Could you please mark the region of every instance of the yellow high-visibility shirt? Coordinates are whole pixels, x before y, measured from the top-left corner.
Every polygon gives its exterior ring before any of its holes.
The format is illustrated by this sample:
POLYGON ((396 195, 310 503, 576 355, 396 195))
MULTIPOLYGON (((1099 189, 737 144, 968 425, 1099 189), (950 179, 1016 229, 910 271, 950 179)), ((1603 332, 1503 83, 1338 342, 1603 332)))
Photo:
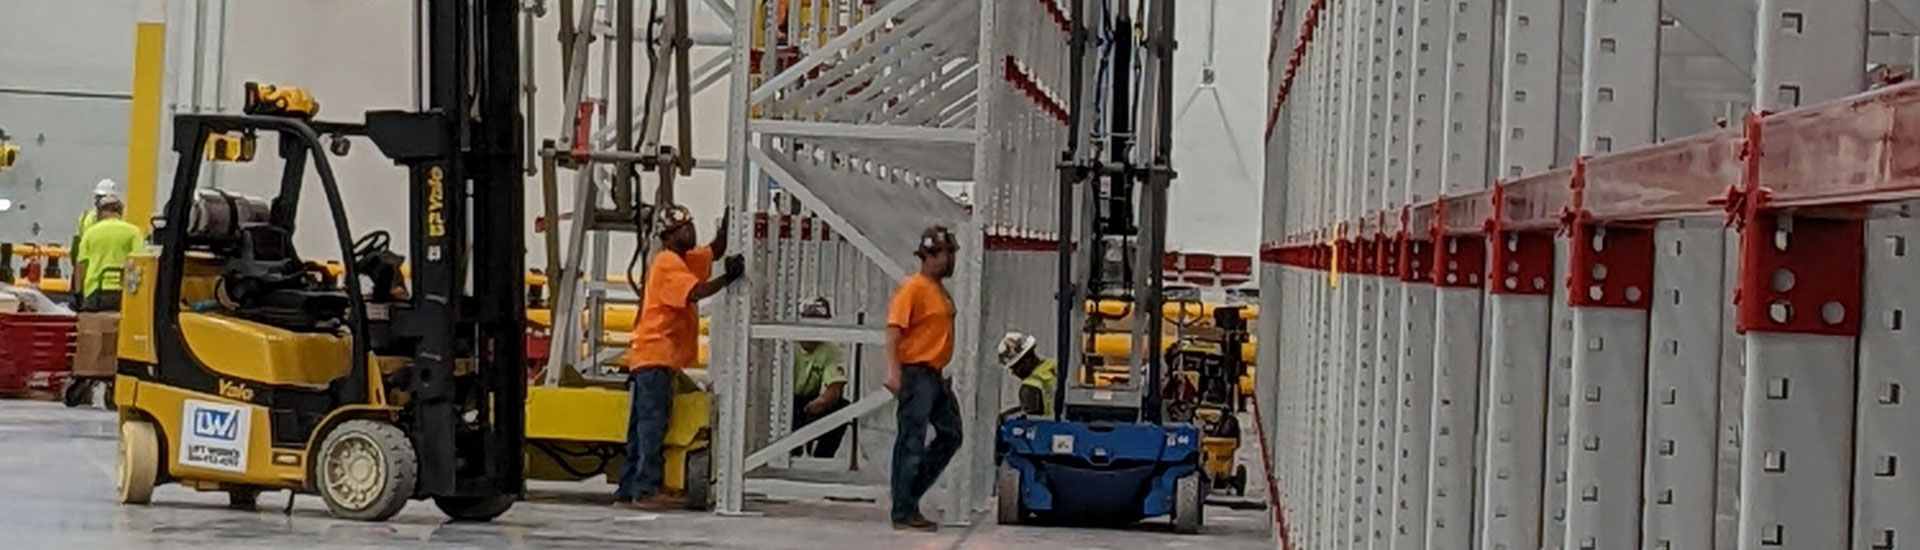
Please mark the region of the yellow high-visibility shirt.
POLYGON ((138 248, 143 237, 140 228, 118 218, 97 221, 82 235, 79 247, 75 254, 75 260, 86 264, 85 278, 82 296, 89 296, 100 290, 121 290, 123 272, 129 255, 138 248))

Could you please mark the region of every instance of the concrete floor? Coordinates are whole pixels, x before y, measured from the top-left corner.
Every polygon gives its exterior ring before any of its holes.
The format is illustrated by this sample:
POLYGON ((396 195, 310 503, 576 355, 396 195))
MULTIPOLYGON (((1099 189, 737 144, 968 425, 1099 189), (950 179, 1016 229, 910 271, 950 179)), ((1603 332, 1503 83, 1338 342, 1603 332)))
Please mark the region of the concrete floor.
POLYGON ((760 517, 726 517, 697 513, 647 514, 610 508, 609 487, 600 483, 536 485, 529 499, 492 524, 447 524, 432 504, 415 502, 391 523, 373 524, 332 520, 317 497, 298 497, 291 515, 282 514, 286 493, 262 495, 260 512, 227 511, 223 493, 198 493, 171 485, 158 489, 152 506, 120 507, 113 502, 116 432, 111 412, 66 409, 51 403, 0 400, 0 548, 216 549, 337 548, 585 549, 602 550, 621 547, 779 550, 784 549, 1002 549, 1073 548, 1096 549, 1183 548, 1231 550, 1273 548, 1265 511, 1209 508, 1207 534, 1186 537, 1169 533, 1164 523, 1117 530, 997 526, 987 517, 973 528, 949 527, 936 534, 895 533, 885 524, 882 506, 871 502, 845 502, 823 498, 830 494, 875 497, 879 489, 824 486, 772 480, 756 482, 749 490, 768 495, 754 503, 760 517))

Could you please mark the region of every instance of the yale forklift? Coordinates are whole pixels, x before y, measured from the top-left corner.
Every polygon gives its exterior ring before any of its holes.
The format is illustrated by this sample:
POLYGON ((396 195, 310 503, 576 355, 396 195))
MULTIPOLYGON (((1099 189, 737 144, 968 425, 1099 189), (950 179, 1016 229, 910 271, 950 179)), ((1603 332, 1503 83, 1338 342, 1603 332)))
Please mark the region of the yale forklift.
POLYGON ((175 116, 172 145, 178 164, 149 248, 131 258, 124 298, 115 399, 121 428, 117 498, 127 504, 147 504, 156 485, 167 483, 228 494, 235 507, 252 507, 263 489, 318 494, 335 517, 362 520, 389 519, 410 500, 429 499, 454 520, 488 520, 505 512, 524 492, 525 397, 522 124, 516 100, 519 83, 518 3, 511 0, 429 0, 427 103, 421 111, 368 111, 362 124, 314 121, 319 105, 299 89, 248 85, 245 115, 185 114, 175 116), (349 138, 366 138, 409 174, 404 186, 362 188, 362 192, 403 194, 411 208, 408 232, 409 275, 403 276, 394 236, 376 230, 356 239, 327 152, 344 156, 349 138), (263 200, 198 187, 205 158, 237 156, 227 144, 240 139, 243 153, 259 138, 273 137, 283 169, 276 195, 263 200), (340 278, 296 252, 294 234, 320 230, 345 262, 340 278), (315 172, 332 228, 295 228, 309 167, 315 172))
POLYGON ((1062 376, 1057 377, 1053 418, 1015 417, 1002 421, 997 435, 1008 451, 997 477, 998 522, 1005 524, 1029 522, 1125 525, 1145 518, 1168 517, 1177 533, 1197 533, 1204 524, 1203 506, 1210 482, 1202 463, 1202 432, 1190 415, 1181 415, 1183 395, 1166 393, 1165 382, 1174 377, 1163 355, 1163 283, 1159 260, 1164 254, 1168 187, 1171 183, 1173 0, 1142 1, 1140 18, 1126 14, 1129 3, 1106 0, 1071 0, 1070 105, 1068 140, 1059 168, 1061 176, 1057 218, 1060 233, 1056 329, 1062 376), (1085 304, 1088 298, 1122 303, 1121 311, 1134 311, 1125 376, 1100 378, 1096 336, 1111 319, 1085 304), (1095 59, 1110 71, 1096 83, 1087 78, 1086 63, 1095 59), (1101 31, 1103 50, 1092 48, 1095 30, 1101 31), (1104 95, 1112 101, 1106 106, 1090 99, 1104 95))

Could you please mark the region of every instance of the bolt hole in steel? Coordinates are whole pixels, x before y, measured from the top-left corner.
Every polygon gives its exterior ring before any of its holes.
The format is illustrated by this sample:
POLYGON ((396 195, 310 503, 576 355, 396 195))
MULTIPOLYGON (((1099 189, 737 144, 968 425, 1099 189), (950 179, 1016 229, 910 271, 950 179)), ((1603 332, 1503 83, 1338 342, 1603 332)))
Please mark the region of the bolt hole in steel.
MULTIPOLYGON (((1790 243, 1790 231, 1785 229, 1779 229, 1774 232, 1773 239, 1773 245, 1779 251, 1786 251, 1790 243)), ((1784 219, 1782 224, 1786 223, 1784 219)))
POLYGON ((1629 303, 1638 303, 1642 296, 1642 291, 1636 286, 1628 286, 1624 292, 1624 296, 1629 303))
POLYGON ((350 509, 359 510, 370 506, 382 490, 385 482, 384 467, 374 441, 363 436, 356 435, 340 440, 325 459, 326 476, 324 481, 341 506, 350 509))
POLYGON ((1589 296, 1591 300, 1601 300, 1605 293, 1599 285, 1592 285, 1589 289, 1589 296))
POLYGON ((1504 279, 1505 288, 1512 290, 1517 290, 1519 282, 1516 277, 1509 276, 1504 279))
POLYGON ((1775 301, 1770 305, 1769 312, 1769 316, 1772 321, 1776 323, 1786 323, 1792 317, 1792 308, 1786 301, 1775 301))
POLYGON ((1786 292, 1790 291, 1795 287, 1796 279, 1795 275, 1789 270, 1785 269, 1777 269, 1772 273, 1771 282, 1772 288, 1777 292, 1786 292))
POLYGON ((1535 290, 1546 290, 1546 282, 1545 278, 1541 277, 1535 277, 1533 280, 1533 285, 1535 290))
POLYGON ((1596 264, 1591 268, 1590 272, 1593 279, 1597 281, 1604 281, 1609 273, 1607 267, 1603 264, 1596 264))
POLYGON ((1830 325, 1838 325, 1846 320, 1846 311, 1845 306, 1837 302, 1828 302, 1822 305, 1821 312, 1823 321, 1830 325))
POLYGON ((1507 265, 1507 271, 1510 273, 1516 273, 1520 270, 1520 266, 1517 261, 1510 261, 1507 265))
POLYGON ((1519 239, 1518 239, 1517 235, 1509 235, 1505 242, 1508 251, 1513 252, 1517 252, 1519 239))

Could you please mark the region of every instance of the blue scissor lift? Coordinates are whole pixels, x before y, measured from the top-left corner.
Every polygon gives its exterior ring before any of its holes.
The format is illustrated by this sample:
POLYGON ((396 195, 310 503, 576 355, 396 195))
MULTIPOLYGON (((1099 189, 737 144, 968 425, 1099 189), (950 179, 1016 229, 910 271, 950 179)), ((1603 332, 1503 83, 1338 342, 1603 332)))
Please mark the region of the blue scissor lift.
POLYGON ((1079 350, 1059 354, 1061 369, 1052 418, 1013 417, 1002 422, 997 435, 1006 454, 997 479, 1001 524, 1030 522, 1089 525, 1126 525, 1148 518, 1169 517, 1177 532, 1192 533, 1201 530, 1208 483, 1202 466, 1201 429, 1190 422, 1170 422, 1162 395, 1161 262, 1165 247, 1167 191, 1171 180, 1173 0, 1067 0, 1071 6, 1069 138, 1060 164, 1059 243, 1056 350, 1079 350), (1090 336, 1115 321, 1081 306, 1091 298, 1132 304, 1131 353, 1125 375, 1095 383, 1090 336), (1095 61, 1092 83, 1083 68, 1095 61), (1127 14, 1129 4, 1139 9, 1137 17, 1127 14))

